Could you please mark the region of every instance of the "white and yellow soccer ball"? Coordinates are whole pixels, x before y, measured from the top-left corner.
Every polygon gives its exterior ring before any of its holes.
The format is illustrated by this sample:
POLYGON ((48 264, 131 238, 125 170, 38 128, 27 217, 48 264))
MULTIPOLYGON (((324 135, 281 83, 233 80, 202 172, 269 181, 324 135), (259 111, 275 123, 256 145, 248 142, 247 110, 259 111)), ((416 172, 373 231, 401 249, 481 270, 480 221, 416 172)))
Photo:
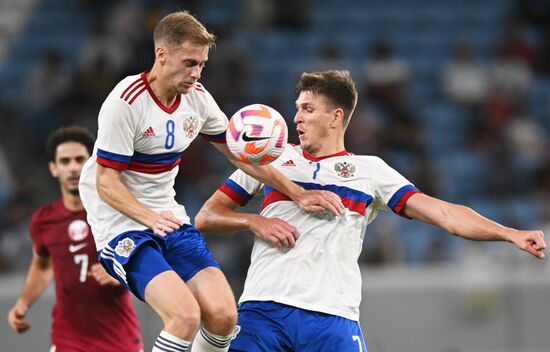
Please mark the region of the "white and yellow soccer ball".
POLYGON ((253 104, 244 107, 237 111, 230 119, 226 133, 226 140, 230 151, 237 159, 245 163, 255 165, 265 165, 270 163, 277 159, 282 153, 287 143, 288 133, 286 122, 279 112, 268 106, 260 104, 253 104))

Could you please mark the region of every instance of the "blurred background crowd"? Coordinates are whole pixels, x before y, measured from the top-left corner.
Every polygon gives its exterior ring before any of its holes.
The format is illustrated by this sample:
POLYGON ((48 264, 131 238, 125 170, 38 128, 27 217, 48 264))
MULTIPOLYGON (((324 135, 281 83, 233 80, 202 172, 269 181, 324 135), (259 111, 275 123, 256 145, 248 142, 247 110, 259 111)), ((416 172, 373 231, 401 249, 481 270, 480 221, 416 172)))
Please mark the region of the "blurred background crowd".
MULTIPOLYGON (((122 77, 148 70, 153 62, 152 28, 165 13, 187 8, 219 37, 201 80, 229 117, 242 106, 257 102, 273 106, 285 116, 291 130, 290 141, 297 142, 293 127, 295 85, 301 71, 349 69, 358 85, 360 100, 347 132, 347 151, 380 156, 426 193, 451 201, 462 203, 506 225, 529 229, 541 228, 550 233, 550 1, 538 0, 404 0, 205 0, 201 1, 131 0, 114 2, 105 0, 1 0, 0 5, 0 143, 0 272, 25 272, 32 253, 27 229, 29 217, 36 207, 58 198, 58 187, 48 173, 44 146, 47 134, 59 126, 77 123, 97 132, 97 114, 104 98, 122 77)), ((378 220, 367 230, 361 262, 373 265, 419 265, 467 261, 482 252, 509 263, 516 262, 516 251, 496 244, 474 244, 443 234, 434 228, 389 214, 378 220)), ((228 161, 205 141, 198 141, 184 153, 176 187, 178 200, 185 204, 192 218, 216 187, 233 171, 228 161)), ((208 243, 235 287, 241 285, 253 240, 248 233, 229 237, 208 236, 208 243)))

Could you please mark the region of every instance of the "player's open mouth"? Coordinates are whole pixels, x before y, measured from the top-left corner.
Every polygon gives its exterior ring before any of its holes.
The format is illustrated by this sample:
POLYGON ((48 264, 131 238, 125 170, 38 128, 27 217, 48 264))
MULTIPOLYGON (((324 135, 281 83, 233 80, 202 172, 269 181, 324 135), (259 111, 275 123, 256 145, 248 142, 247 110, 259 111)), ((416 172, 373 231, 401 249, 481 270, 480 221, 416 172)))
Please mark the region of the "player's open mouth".
POLYGON ((195 83, 183 82, 179 85, 183 86, 183 88, 188 89, 190 89, 193 85, 195 83))

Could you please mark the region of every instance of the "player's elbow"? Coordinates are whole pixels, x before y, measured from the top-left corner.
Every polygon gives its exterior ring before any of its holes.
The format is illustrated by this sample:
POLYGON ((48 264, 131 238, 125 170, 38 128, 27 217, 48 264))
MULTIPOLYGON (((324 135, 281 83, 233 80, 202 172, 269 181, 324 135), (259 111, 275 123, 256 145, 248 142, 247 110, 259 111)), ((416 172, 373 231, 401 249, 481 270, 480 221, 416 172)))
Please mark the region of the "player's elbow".
POLYGON ((99 196, 103 201, 108 202, 109 197, 108 199, 109 192, 112 186, 113 182, 108 176, 109 175, 102 174, 98 174, 96 177, 96 189, 98 193, 99 196))
POLYGON ((210 215, 209 217, 208 210, 204 210, 204 206, 198 213, 195 218, 195 227, 201 231, 202 232, 208 231, 210 228, 211 224, 209 221, 210 215))
POLYGON ((105 181, 104 178, 98 175, 96 179, 96 188, 97 192, 101 199, 105 201, 105 195, 107 190, 107 186, 105 181))

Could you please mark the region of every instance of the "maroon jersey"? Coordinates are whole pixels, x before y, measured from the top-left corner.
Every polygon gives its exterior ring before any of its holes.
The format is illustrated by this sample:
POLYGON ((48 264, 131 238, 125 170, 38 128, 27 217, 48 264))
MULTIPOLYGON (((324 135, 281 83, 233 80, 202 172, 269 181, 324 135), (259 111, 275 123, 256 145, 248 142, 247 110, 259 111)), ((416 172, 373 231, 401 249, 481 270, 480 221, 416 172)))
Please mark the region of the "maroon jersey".
POLYGON ((52 344, 56 346, 56 352, 73 351, 89 351, 100 352, 115 351, 136 352, 142 350, 142 344, 138 319, 135 314, 130 294, 123 286, 100 286, 94 278, 88 275, 90 266, 97 263, 97 253, 89 225, 86 223, 86 211, 71 212, 64 207, 62 199, 55 203, 38 209, 31 218, 30 232, 36 254, 41 257, 51 257, 55 280, 56 300, 52 314, 52 344))

